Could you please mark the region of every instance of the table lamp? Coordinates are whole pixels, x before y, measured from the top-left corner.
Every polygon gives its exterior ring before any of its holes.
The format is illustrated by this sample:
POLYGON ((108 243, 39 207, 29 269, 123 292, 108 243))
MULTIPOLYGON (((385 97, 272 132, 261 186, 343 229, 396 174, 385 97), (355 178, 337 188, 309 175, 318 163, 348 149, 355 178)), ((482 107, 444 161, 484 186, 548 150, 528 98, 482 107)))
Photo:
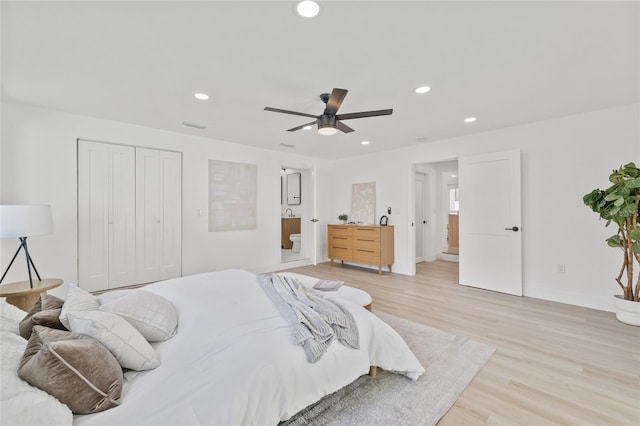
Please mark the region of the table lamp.
POLYGON ((53 225, 51 207, 48 205, 0 205, 0 238, 19 238, 20 244, 11 261, 0 279, 0 285, 22 249, 25 253, 30 285, 33 289, 33 282, 31 269, 33 268, 38 280, 42 281, 39 274, 29 253, 27 245, 27 237, 41 235, 49 234, 53 232, 53 225))

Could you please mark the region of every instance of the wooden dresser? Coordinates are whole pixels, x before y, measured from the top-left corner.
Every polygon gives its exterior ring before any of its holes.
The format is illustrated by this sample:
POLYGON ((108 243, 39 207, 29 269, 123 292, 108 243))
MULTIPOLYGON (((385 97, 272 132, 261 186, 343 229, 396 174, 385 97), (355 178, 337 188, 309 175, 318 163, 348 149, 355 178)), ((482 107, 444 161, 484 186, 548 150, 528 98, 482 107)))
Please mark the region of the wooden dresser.
POLYGON ((379 274, 382 274, 382 266, 387 265, 390 273, 392 270, 392 266, 394 262, 394 226, 369 226, 347 225, 328 225, 328 256, 332 262, 336 260, 373 265, 377 265, 379 274))

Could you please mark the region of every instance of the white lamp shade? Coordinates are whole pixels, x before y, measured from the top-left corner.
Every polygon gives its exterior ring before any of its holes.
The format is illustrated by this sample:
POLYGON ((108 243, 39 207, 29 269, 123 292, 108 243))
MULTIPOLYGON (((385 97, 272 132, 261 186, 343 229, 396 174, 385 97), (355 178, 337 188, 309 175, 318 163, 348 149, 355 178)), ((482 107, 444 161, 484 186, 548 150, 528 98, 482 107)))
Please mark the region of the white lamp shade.
POLYGON ((15 238, 32 236, 49 234, 53 232, 53 225, 52 214, 50 205, 0 205, 0 238, 15 238))

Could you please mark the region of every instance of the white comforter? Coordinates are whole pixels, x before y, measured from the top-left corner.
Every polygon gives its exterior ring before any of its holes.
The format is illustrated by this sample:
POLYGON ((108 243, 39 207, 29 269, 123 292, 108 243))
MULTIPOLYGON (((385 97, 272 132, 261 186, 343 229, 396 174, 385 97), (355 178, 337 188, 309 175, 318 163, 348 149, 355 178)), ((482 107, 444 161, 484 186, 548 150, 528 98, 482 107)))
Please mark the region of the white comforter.
POLYGON ((360 306, 343 301, 356 319, 360 335, 360 350, 354 350, 334 342, 322 359, 313 365, 307 362, 303 348, 293 344, 287 324, 257 283, 255 275, 241 270, 229 270, 169 280, 144 287, 170 300, 175 304, 179 315, 179 328, 176 336, 155 346, 162 364, 156 369, 138 374, 126 384, 120 406, 101 413, 74 417, 75 425, 275 425, 323 397, 343 387, 369 371, 370 364, 401 373, 414 380, 425 371, 402 339, 392 328, 360 306))

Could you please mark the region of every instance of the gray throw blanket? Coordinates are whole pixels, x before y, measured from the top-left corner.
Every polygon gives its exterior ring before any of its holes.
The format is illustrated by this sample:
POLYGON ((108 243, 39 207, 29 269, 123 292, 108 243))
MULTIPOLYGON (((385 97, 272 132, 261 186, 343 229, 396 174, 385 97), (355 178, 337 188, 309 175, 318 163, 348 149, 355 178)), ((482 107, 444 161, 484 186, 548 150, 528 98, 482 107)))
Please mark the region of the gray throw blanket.
POLYGON ((260 285, 291 327, 294 343, 303 347, 309 362, 314 363, 318 361, 327 350, 335 338, 345 346, 355 349, 359 349, 359 336, 356 323, 350 312, 340 304, 325 297, 317 291, 306 287, 294 278, 276 274, 257 276, 260 285))

